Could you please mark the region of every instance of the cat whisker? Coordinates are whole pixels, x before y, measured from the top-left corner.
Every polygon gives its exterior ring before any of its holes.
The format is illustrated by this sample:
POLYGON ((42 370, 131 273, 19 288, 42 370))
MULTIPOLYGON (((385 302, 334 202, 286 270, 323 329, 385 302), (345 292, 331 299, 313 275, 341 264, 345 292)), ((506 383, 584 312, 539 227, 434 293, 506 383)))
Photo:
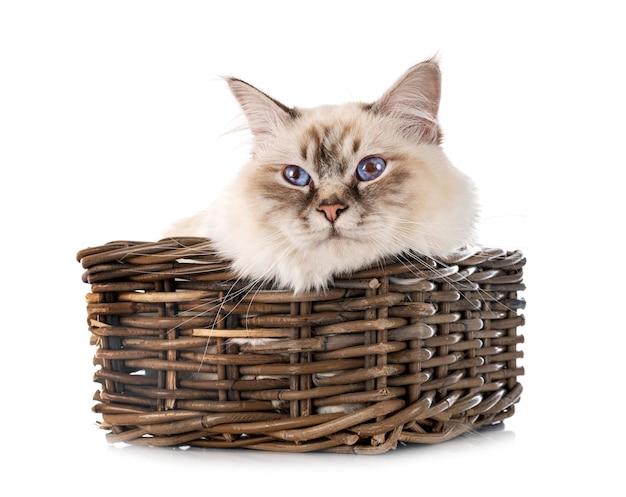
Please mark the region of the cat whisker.
MULTIPOLYGON (((479 287, 479 285, 470 279, 471 274, 461 271, 455 272, 454 276, 448 276, 446 270, 454 267, 454 265, 447 262, 444 257, 432 257, 410 251, 406 251, 401 253, 391 254, 389 256, 404 265, 409 273, 414 275, 416 280, 426 279, 425 275, 421 273, 414 266, 414 262, 423 267, 428 271, 435 274, 436 278, 449 284, 451 288, 458 291, 468 303, 475 305, 466 296, 463 290, 474 290, 484 306, 494 297, 479 287), (462 283, 466 288, 460 288, 462 283)), ((406 246, 406 240, 397 233, 393 233, 390 239, 393 244, 399 247, 406 246)), ((504 302, 495 301, 507 311, 512 311, 504 302)))
MULTIPOLYGON (((250 310, 254 301, 254 297, 262 288, 266 284, 272 283, 272 268, 268 268, 265 274, 253 279, 246 281, 243 287, 237 289, 238 284, 244 280, 243 276, 238 276, 222 299, 217 299, 219 303, 214 321, 210 329, 215 329, 219 322, 226 320, 234 310, 232 310, 224 314, 222 311, 225 304, 237 300, 242 301, 254 291, 254 295, 250 299, 248 305, 248 310, 245 315, 250 315, 250 310)), ((286 249, 286 244, 277 237, 273 237, 269 236, 268 239, 275 239, 279 241, 274 243, 274 247, 277 251, 282 248, 284 253, 286 249)), ((277 260, 280 261, 280 256, 281 252, 278 252, 277 260)), ((205 350, 208 350, 209 337, 205 350)))
MULTIPOLYGON (((473 307, 476 306, 466 294, 467 289, 474 292, 484 307, 489 307, 491 303, 495 303, 502 307, 506 312, 517 312, 500 300, 494 300, 494 296, 482 288, 470 278, 471 274, 463 273, 463 271, 455 272, 454 278, 444 274, 441 268, 445 269, 454 267, 439 259, 432 259, 421 257, 416 254, 409 253, 397 258, 401 262, 410 264, 412 259, 427 267, 429 270, 439 274, 438 278, 450 285, 451 288, 455 290, 473 307)), ((421 275, 416 276, 421 277, 421 275)))

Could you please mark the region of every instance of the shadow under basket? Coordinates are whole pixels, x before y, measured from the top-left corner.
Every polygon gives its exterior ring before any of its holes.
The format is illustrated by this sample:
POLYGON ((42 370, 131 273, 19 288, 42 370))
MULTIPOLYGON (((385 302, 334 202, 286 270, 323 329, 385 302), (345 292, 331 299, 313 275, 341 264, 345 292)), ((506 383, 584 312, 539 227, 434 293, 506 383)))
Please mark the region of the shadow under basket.
POLYGON ((405 257, 402 263, 390 261, 336 280, 328 290, 301 294, 249 286, 230 271, 228 262, 215 257, 210 240, 202 238, 176 238, 152 243, 121 241, 79 251, 78 258, 86 270, 82 279, 92 287, 87 296, 88 326, 96 349, 94 381, 100 384, 94 408, 109 441, 155 446, 236 447, 285 452, 325 451, 372 454, 383 453, 402 444, 438 443, 479 427, 496 424, 513 415, 523 388, 517 378, 522 375, 519 327, 524 324, 522 299, 524 254, 498 249, 471 249, 445 260, 405 257))

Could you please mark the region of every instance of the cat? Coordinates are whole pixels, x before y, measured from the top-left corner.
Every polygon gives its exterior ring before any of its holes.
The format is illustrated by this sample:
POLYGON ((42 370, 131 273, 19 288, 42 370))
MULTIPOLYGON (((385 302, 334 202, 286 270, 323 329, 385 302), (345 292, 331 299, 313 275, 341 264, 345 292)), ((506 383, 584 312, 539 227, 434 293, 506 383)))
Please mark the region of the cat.
MULTIPOLYGON (((438 121, 441 86, 439 63, 433 58, 411 67, 374 103, 348 103, 307 108, 289 107, 242 80, 232 77, 225 79, 243 111, 254 139, 251 157, 224 193, 211 207, 170 227, 167 236, 198 236, 211 238, 220 256, 231 261, 233 270, 243 278, 299 293, 311 290, 320 291, 332 284, 334 275, 344 275, 387 258, 410 252, 432 257, 444 257, 472 243, 477 212, 474 187, 471 181, 451 164, 441 148, 442 135, 438 121)), ((318 412, 348 412, 358 409, 360 404, 321 407, 318 412)), ((265 340, 230 339, 231 343, 256 345, 265 340)), ((323 375, 314 375, 314 383, 323 375)))
POLYGON ((441 73, 436 58, 412 66, 374 103, 348 103, 307 108, 288 107, 242 80, 231 77, 226 79, 247 120, 254 139, 251 157, 221 197, 209 208, 170 227, 167 235, 208 237, 212 239, 220 255, 232 261, 233 270, 244 278, 299 292, 324 289, 332 283, 334 275, 347 274, 386 258, 411 251, 428 256, 443 257, 472 242, 476 220, 477 206, 472 181, 451 164, 440 146, 442 136, 437 118, 441 91, 441 73))

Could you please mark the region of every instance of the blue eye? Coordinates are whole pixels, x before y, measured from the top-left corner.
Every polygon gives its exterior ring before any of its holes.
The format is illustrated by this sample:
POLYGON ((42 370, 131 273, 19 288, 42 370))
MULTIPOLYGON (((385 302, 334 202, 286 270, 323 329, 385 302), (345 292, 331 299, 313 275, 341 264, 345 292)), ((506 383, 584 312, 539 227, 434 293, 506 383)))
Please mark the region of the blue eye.
POLYGON ((356 176, 359 181, 372 181, 380 176, 386 168, 386 162, 383 158, 376 156, 370 156, 361 160, 357 166, 356 171, 356 176))
POLYGON ((283 177, 290 183, 296 186, 302 187, 307 186, 311 182, 311 178, 309 174, 302 168, 298 166, 292 165, 287 165, 283 170, 283 177))

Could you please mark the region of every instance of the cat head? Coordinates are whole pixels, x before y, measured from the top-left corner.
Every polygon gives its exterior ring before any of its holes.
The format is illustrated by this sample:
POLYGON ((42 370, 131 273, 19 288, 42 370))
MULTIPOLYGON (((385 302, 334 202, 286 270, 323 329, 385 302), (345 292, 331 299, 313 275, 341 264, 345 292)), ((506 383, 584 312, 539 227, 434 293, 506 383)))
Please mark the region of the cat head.
POLYGON ((289 107, 236 77, 227 80, 231 90, 243 110, 254 138, 251 160, 240 171, 226 196, 220 201, 212 237, 223 254, 233 260, 235 269, 245 276, 272 281, 299 291, 326 286, 334 274, 350 272, 384 258, 411 251, 433 256, 445 255, 470 242, 476 211, 472 186, 467 178, 450 164, 439 145, 441 136, 437 118, 441 87, 439 66, 433 59, 411 68, 374 103, 349 103, 308 108, 289 107))

